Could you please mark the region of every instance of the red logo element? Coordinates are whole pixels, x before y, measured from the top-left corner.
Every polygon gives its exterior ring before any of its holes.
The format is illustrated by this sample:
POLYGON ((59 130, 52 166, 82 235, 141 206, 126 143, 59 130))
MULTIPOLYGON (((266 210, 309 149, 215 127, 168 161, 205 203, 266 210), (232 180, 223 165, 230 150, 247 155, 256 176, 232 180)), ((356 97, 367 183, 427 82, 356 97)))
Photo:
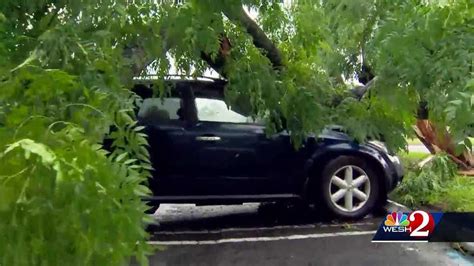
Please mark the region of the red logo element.
POLYGON ((411 212, 408 218, 410 222, 411 231, 410 236, 413 237, 427 237, 433 232, 435 225, 433 216, 429 213, 424 211, 417 211, 411 212))

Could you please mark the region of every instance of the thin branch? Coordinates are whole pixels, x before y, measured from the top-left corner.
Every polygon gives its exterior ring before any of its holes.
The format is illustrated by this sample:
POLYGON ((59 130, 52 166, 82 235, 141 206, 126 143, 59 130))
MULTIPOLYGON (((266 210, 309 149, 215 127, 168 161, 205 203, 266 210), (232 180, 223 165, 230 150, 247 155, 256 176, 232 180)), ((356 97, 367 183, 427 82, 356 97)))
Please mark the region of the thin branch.
POLYGON ((361 100, 366 93, 373 87, 375 83, 378 78, 376 77, 375 77, 368 82, 368 83, 363 86, 357 87, 351 90, 351 91, 358 100, 361 100))

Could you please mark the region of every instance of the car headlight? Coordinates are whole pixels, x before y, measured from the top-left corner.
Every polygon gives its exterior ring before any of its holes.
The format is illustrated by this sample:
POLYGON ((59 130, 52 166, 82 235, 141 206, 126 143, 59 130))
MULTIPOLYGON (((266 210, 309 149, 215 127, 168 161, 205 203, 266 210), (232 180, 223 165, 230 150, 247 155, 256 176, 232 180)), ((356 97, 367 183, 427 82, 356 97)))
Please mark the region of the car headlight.
POLYGON ((379 148, 387 154, 389 154, 389 151, 385 144, 386 143, 380 142, 382 141, 372 140, 374 141, 369 141, 369 143, 379 148))

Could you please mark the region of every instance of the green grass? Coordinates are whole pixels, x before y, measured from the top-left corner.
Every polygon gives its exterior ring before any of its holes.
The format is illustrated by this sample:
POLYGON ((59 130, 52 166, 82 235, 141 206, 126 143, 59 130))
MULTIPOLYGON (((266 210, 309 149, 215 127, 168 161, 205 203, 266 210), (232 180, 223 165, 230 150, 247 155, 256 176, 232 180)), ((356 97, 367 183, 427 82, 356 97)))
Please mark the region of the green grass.
MULTIPOLYGON (((421 141, 417 138, 416 137, 414 138, 409 138, 407 139, 407 143, 410 145, 423 145, 421 141)), ((472 144, 473 142, 474 144, 474 137, 469 137, 469 138, 472 144)))
POLYGON ((411 152, 407 153, 400 153, 399 156, 407 160, 414 161, 418 161, 422 160, 430 155, 429 153, 421 152, 411 152))
MULTIPOLYGON (((447 211, 474 211, 474 177, 455 175, 455 171, 448 166, 444 171, 440 169, 438 163, 438 168, 427 166, 420 170, 416 165, 430 154, 411 152, 409 153, 403 153, 399 154, 405 169, 405 177, 402 183, 389 197, 414 209, 422 207, 433 207, 447 211)), ((441 164, 446 163, 441 160, 441 164)))
POLYGON ((404 168, 406 172, 417 169, 416 168, 418 163, 430 155, 431 154, 420 152, 411 152, 407 153, 400 153, 398 154, 404 168))
POLYGON ((447 184, 448 190, 447 188, 446 193, 440 195, 440 197, 433 200, 440 204, 444 204, 447 210, 456 211, 474 211, 474 178, 466 176, 457 176, 454 181, 447 184))
MULTIPOLYGON (((474 178, 465 176, 456 176, 451 180, 447 181, 440 185, 439 189, 429 189, 428 193, 419 194, 420 191, 415 190, 407 192, 400 192, 398 189, 390 194, 390 198, 408 206, 413 209, 418 209, 421 207, 435 207, 436 209, 440 209, 444 211, 457 211, 474 212, 474 178)), ((409 176, 406 178, 414 178, 409 176)))
POLYGON ((407 141, 408 144, 411 145, 419 145, 423 144, 421 142, 418 138, 408 138, 407 141))
MULTIPOLYGON (((420 152, 410 152, 406 153, 402 152, 399 156, 404 167, 405 171, 405 177, 402 183, 389 197, 404 204, 414 209, 422 207, 433 207, 447 211, 474 211, 474 177, 456 175, 454 170, 453 165, 449 166, 449 159, 444 161, 440 160, 443 167, 436 167, 426 166, 420 170, 417 164, 431 154, 420 152)), ((407 139, 408 144, 413 145, 422 145, 421 141, 417 138, 407 139)), ((474 138, 470 137, 471 142, 474 143, 474 138)))

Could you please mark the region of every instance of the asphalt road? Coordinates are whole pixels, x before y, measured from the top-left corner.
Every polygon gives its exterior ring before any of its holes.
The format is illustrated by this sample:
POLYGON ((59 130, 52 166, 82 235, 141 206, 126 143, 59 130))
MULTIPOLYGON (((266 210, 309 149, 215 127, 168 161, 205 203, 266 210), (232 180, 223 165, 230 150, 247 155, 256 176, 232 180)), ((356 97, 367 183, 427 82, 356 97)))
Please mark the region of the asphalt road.
POLYGON ((267 204, 261 206, 257 204, 250 204, 231 206, 212 206, 196 207, 192 205, 167 205, 161 206, 155 216, 159 223, 150 242, 159 249, 150 258, 150 265, 404 265, 474 265, 474 259, 469 256, 464 256, 443 243, 370 243, 374 233, 383 217, 368 217, 360 221, 342 222, 329 219, 323 214, 294 207, 289 208, 283 205, 267 204))

